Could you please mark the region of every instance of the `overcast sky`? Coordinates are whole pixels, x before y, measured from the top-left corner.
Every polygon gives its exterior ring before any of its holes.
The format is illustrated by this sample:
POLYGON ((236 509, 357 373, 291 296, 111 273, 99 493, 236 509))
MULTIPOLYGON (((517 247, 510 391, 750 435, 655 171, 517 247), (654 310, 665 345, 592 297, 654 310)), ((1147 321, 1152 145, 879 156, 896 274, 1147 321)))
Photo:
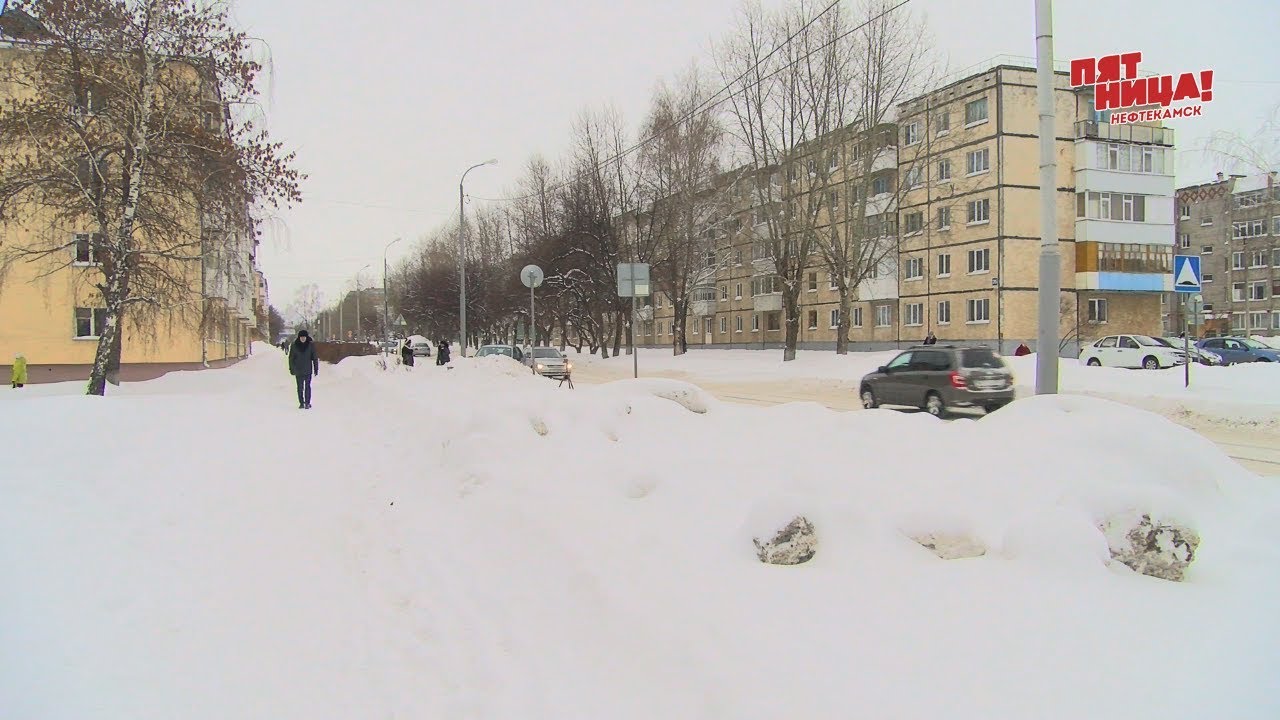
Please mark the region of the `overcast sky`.
MULTIPOLYGON (((710 45, 731 27, 742 0, 557 0, 551 1, 443 0, 235 0, 237 22, 269 45, 272 67, 264 109, 273 134, 298 152, 300 168, 309 174, 302 205, 287 212, 269 230, 259 254, 275 306, 288 306, 299 286, 315 281, 330 300, 367 264, 367 277, 379 285, 384 244, 403 236, 390 255, 393 264, 427 231, 456 215, 458 177, 468 166, 496 157, 500 164, 471 172, 467 192, 476 198, 502 196, 534 153, 555 158, 565 146, 571 121, 582 108, 614 104, 633 129, 642 117, 654 84, 683 70, 694 59, 710 64, 710 45)), ((1055 11, 1055 51, 1058 59, 1136 50, 1144 52, 1143 71, 1166 73, 1215 69, 1214 98, 1201 118, 1173 121, 1180 153, 1178 185, 1204 181, 1217 169, 1195 150, 1208 134, 1222 129, 1252 136, 1280 97, 1280 3, 1275 0, 1229 0, 1216 12, 1199 0, 1057 0, 1055 11)), ((913 0, 905 7, 926 17, 948 69, 964 68, 999 55, 1035 56, 1033 0, 913 0)))

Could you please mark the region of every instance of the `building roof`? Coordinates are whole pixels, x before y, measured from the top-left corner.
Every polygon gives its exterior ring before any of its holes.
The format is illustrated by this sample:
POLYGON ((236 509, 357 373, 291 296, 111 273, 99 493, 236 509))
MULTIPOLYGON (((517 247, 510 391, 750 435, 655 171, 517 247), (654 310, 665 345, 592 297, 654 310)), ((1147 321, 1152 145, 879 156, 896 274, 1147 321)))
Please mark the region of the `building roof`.
POLYGON ((1266 189, 1270 184, 1280 185, 1280 177, 1276 177, 1276 171, 1273 171, 1270 175, 1262 173, 1244 176, 1236 176, 1236 180, 1234 188, 1235 192, 1239 193, 1255 191, 1266 189))

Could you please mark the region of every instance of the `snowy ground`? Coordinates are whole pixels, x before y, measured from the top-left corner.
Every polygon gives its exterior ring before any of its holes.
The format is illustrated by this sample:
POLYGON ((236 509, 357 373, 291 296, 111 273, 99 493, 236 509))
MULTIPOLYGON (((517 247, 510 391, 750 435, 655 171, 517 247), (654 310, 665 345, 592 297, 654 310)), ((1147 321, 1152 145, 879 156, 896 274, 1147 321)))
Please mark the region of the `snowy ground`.
MULTIPOLYGON (((1187 417, 1199 423, 1280 430, 1280 364, 1259 363, 1220 367, 1192 366, 1191 388, 1185 387, 1182 368, 1152 371, 1088 367, 1071 358, 1060 362, 1061 392, 1108 398, 1175 418, 1187 417)), ((670 349, 641 349, 640 356, 641 373, 683 379, 696 383, 759 384, 829 381, 832 392, 846 392, 855 403, 858 380, 890 360, 897 352, 851 353, 843 357, 830 352, 808 351, 799 353, 796 361, 782 363, 780 350, 694 350, 682 356, 672 356, 670 349)), ((582 371, 610 377, 630 376, 632 358, 625 356, 603 360, 596 356, 576 355, 570 349, 569 354, 582 371)), ((1034 394, 1035 355, 1005 358, 1014 370, 1019 397, 1034 394)))
POLYGON ((679 383, 659 379, 562 390, 501 358, 383 373, 369 357, 321 367, 313 411, 298 411, 282 356, 262 348, 240 366, 126 386, 105 399, 80 397, 80 384, 0 390, 0 442, 12 462, 0 476, 0 717, 21 720, 464 718, 630 719, 759 718, 1276 718, 1280 712, 1271 666, 1280 642, 1280 487, 1236 467, 1205 439, 1146 412, 1087 397, 1029 398, 978 422, 954 423, 889 411, 839 413, 808 403, 762 409, 721 403, 679 383), (1175 585, 1108 564, 1098 519, 1133 507, 1193 525, 1205 538, 1187 582, 1175 585), (815 560, 795 568, 760 565, 750 539, 784 525, 799 510, 814 521, 821 542, 815 560), (981 559, 941 561, 903 535, 927 529, 968 533, 991 548, 981 559))

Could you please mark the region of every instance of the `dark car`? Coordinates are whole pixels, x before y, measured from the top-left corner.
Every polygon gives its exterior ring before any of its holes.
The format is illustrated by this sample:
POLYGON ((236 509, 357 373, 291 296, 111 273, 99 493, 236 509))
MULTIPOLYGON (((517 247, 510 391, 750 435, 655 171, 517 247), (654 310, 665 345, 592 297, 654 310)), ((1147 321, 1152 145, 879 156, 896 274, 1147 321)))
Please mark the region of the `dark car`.
POLYGON ((1253 362, 1280 362, 1280 352, 1250 338, 1236 337, 1218 337, 1205 339, 1196 344, 1197 348, 1215 353, 1221 357, 1225 365, 1253 362))
POLYGON ((960 347, 948 345, 915 346, 901 353, 887 364, 862 379, 859 389, 863 406, 869 409, 884 405, 918 407, 938 417, 944 417, 951 407, 980 407, 990 413, 1014 400, 1013 374, 1001 357, 988 347, 960 347))

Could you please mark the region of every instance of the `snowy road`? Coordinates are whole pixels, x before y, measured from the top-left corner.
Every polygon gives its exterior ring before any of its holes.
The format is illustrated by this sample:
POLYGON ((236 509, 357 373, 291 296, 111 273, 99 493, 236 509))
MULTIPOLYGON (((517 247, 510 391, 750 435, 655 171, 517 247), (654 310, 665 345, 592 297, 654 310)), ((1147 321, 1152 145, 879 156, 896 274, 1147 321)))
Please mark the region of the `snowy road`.
MULTIPOLYGON (((834 410, 845 411, 862 411, 855 382, 847 380, 794 379, 786 381, 760 381, 710 382, 682 372, 662 369, 641 374, 650 377, 666 377, 694 383, 721 400, 759 406, 769 406, 801 402, 813 402, 834 410)), ((1280 476, 1280 431, 1218 426, 1185 414, 1169 413, 1167 417, 1213 441, 1229 456, 1251 471, 1266 477, 1280 476)), ((576 382, 597 384, 631 377, 629 364, 579 364, 574 376, 576 382)), ((981 411, 975 411, 968 416, 981 417, 981 411)))

